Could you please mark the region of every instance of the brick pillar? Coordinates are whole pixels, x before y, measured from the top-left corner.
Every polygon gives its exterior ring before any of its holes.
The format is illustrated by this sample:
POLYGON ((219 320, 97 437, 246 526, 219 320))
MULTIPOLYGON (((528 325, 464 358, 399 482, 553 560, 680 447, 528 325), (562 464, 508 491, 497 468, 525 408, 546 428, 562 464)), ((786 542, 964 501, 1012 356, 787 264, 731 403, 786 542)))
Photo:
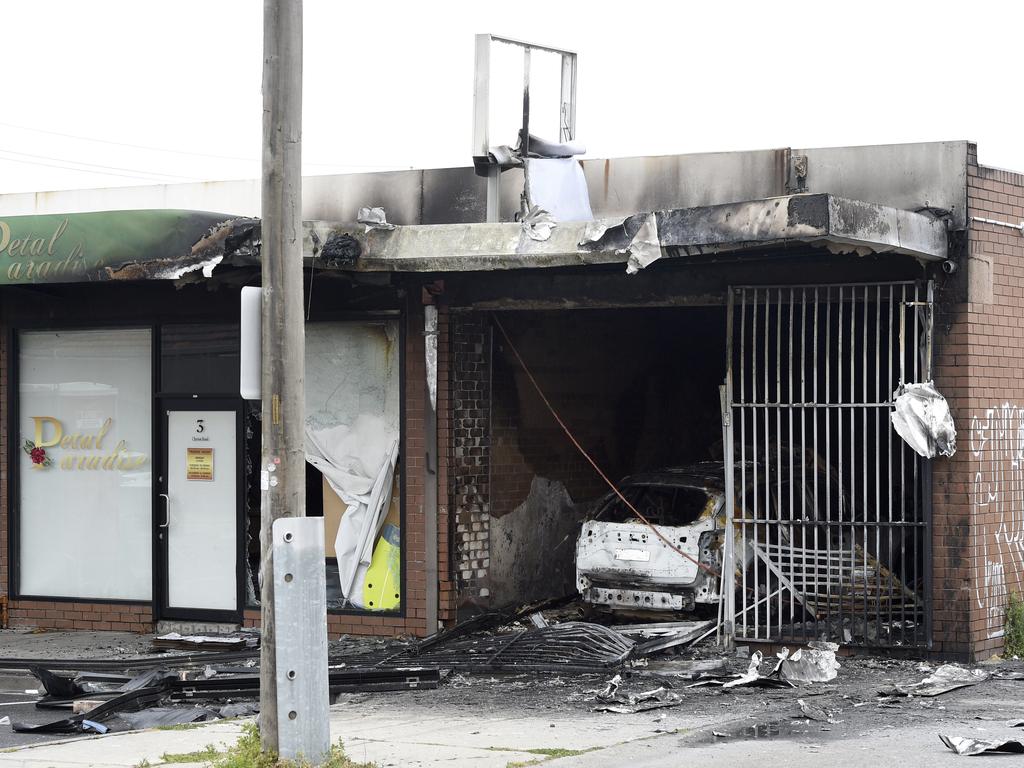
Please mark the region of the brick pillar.
POLYGON ((460 600, 486 599, 489 595, 486 572, 489 565, 489 495, 490 447, 489 443, 491 335, 486 315, 474 314, 451 314, 448 325, 451 372, 449 384, 449 436, 450 440, 449 493, 455 528, 452 563, 460 600))

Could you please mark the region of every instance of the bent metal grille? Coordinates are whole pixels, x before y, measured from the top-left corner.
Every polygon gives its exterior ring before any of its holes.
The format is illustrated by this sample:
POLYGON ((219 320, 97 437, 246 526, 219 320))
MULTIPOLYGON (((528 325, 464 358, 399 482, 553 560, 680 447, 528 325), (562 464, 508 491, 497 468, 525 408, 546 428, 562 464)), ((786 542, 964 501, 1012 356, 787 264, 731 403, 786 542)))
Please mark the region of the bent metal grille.
POLYGON ((931 613, 926 600, 930 585, 930 478, 928 461, 918 456, 893 430, 890 419, 894 394, 901 384, 931 380, 932 288, 908 282, 846 285, 733 287, 729 295, 725 428, 728 494, 733 498, 734 630, 736 639, 792 642, 826 638, 849 645, 919 647, 928 644, 931 613))

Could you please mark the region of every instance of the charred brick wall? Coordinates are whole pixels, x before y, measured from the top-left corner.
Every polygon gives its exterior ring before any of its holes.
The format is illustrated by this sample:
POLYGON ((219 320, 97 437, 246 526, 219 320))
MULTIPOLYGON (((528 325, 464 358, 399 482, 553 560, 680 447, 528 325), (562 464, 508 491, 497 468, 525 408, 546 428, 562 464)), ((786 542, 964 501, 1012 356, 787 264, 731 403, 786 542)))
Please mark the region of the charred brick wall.
POLYGON ((1016 225, 1024 219, 1024 174, 978 166, 976 148, 971 144, 968 156, 968 229, 965 254, 961 256, 962 290, 958 300, 944 305, 938 317, 936 340, 936 383, 950 403, 958 430, 958 452, 953 458, 933 461, 934 558, 933 601, 935 650, 943 654, 982 659, 1002 650, 1006 603, 1010 594, 1024 591, 1024 376, 1024 238, 1019 230, 981 218, 1016 225))
POLYGON ((448 425, 449 451, 448 484, 452 523, 455 527, 450 556, 460 601, 486 600, 490 593, 487 581, 489 562, 490 477, 490 391, 491 329, 485 315, 477 313, 455 313, 448 320, 448 425))

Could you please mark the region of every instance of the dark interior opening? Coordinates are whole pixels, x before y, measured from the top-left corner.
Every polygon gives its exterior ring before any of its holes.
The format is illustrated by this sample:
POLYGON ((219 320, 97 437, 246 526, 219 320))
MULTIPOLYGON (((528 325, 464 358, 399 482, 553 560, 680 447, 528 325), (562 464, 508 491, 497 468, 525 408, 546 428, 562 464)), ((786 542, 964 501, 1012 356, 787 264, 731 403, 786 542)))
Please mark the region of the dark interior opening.
MULTIPOLYGON (((694 523, 709 506, 714 503, 714 498, 701 489, 662 485, 648 485, 631 485, 620 489, 631 505, 653 524, 667 526, 682 526, 694 523)), ((619 523, 639 521, 632 509, 616 495, 612 494, 605 498, 593 517, 602 521, 619 523)))

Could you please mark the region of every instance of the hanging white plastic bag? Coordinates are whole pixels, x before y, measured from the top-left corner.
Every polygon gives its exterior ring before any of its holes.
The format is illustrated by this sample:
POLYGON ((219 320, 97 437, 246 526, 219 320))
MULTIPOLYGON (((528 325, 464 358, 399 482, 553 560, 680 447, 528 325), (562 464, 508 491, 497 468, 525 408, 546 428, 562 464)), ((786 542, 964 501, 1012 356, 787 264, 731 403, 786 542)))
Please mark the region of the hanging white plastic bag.
POLYGON ((946 399, 935 388, 933 382, 905 384, 894 392, 894 409, 891 415, 892 426, 904 441, 923 457, 932 458, 938 455, 953 456, 956 450, 956 432, 946 399))

